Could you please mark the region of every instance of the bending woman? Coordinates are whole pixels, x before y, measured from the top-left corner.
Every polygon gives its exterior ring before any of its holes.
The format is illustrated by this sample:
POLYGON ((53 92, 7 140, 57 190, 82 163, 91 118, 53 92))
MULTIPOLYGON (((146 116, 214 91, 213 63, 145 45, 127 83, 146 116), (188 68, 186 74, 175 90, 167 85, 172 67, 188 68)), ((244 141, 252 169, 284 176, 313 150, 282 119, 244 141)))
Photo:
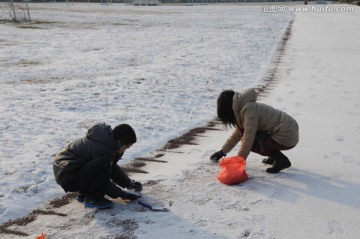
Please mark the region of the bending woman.
POLYGON ((231 90, 225 90, 219 96, 217 102, 217 113, 219 118, 225 126, 235 127, 233 134, 227 140, 220 151, 215 152, 210 159, 213 161, 218 161, 228 153, 241 141, 241 145, 237 155, 246 159, 251 151, 267 157, 263 161, 263 163, 273 165, 265 171, 271 173, 278 173, 282 170, 291 166, 290 160, 280 151, 292 149, 299 142, 299 128, 296 120, 284 112, 265 104, 256 102, 257 98, 257 92, 253 89, 249 89, 242 92, 235 92, 231 90))

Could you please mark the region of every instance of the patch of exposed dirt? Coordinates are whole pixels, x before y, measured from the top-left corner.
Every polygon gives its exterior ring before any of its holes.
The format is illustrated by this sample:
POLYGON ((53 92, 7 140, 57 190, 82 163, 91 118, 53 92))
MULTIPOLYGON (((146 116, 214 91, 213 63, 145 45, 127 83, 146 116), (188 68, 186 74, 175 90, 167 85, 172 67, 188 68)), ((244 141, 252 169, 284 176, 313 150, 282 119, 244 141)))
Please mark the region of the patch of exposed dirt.
POLYGON ((161 151, 166 151, 176 149, 182 146, 183 145, 197 145, 196 141, 196 137, 200 137, 202 136, 200 135, 209 130, 219 130, 214 127, 218 124, 220 124, 220 122, 216 120, 214 120, 209 122, 206 126, 192 129, 188 132, 179 137, 178 137, 167 142, 160 150, 161 151))
POLYGON ((293 21, 289 22, 289 23, 280 43, 280 46, 276 49, 272 63, 273 67, 270 68, 267 73, 263 79, 263 83, 256 87, 257 92, 259 97, 261 97, 269 93, 270 90, 272 85, 276 84, 276 78, 277 66, 280 64, 283 53, 288 40, 291 34, 291 30, 293 22, 293 21))
POLYGON ((70 201, 74 199, 75 197, 75 193, 70 193, 66 194, 66 195, 62 197, 51 201, 49 204, 52 208, 59 208, 70 203, 70 201))
POLYGON ((16 226, 25 226, 30 223, 36 220, 39 215, 55 215, 63 217, 67 216, 68 215, 62 213, 58 213, 51 209, 61 208, 59 207, 61 207, 68 204, 74 197, 75 199, 75 194, 73 193, 69 193, 69 194, 51 201, 46 208, 49 208, 49 210, 43 210, 37 209, 33 211, 24 217, 13 220, 8 221, 0 225, 0 234, 9 234, 19 236, 28 236, 28 234, 24 232, 18 230, 10 229, 11 227, 16 226))

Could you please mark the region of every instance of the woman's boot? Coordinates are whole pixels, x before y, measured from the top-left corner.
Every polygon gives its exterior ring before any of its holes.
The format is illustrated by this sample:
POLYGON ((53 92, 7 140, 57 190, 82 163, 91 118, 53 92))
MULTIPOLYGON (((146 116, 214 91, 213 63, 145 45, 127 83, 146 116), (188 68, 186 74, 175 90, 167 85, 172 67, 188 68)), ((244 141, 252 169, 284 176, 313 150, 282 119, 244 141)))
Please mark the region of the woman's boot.
POLYGON ((282 152, 278 151, 275 151, 271 153, 270 158, 274 158, 275 160, 273 165, 271 168, 267 168, 266 171, 268 173, 278 173, 282 170, 291 166, 291 162, 289 160, 282 152))

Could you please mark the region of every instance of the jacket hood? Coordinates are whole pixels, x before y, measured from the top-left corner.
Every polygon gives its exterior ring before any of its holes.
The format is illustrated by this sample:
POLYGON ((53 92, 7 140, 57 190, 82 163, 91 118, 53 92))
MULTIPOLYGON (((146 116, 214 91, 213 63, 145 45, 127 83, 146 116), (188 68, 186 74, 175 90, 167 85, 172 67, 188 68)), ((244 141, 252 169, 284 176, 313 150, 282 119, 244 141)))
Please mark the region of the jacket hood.
POLYGON ((255 90, 256 89, 249 89, 242 92, 235 92, 235 94, 233 98, 233 103, 232 107, 235 112, 240 112, 240 111, 244 106, 246 104, 249 102, 253 102, 257 100, 257 94, 255 90))
POLYGON ((118 144, 116 142, 112 132, 111 126, 104 123, 100 123, 95 125, 87 131, 86 137, 89 139, 102 143, 112 148, 117 151, 119 148, 118 144))

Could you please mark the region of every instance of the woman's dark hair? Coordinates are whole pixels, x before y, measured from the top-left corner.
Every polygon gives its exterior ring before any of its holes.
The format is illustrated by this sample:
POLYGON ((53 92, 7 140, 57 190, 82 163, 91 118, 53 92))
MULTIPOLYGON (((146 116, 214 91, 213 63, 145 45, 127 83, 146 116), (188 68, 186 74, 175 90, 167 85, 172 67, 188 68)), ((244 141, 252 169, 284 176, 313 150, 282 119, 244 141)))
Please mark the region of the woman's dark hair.
POLYGON ((125 145, 134 144, 137 140, 135 132, 131 126, 127 124, 120 124, 113 129, 113 133, 114 137, 116 140, 120 140, 122 145, 125 145))
POLYGON ((235 92, 231 90, 224 90, 219 96, 217 100, 217 113, 218 117, 221 121, 221 122, 227 126, 232 126, 236 127, 236 120, 233 109, 232 110, 233 99, 235 92))

